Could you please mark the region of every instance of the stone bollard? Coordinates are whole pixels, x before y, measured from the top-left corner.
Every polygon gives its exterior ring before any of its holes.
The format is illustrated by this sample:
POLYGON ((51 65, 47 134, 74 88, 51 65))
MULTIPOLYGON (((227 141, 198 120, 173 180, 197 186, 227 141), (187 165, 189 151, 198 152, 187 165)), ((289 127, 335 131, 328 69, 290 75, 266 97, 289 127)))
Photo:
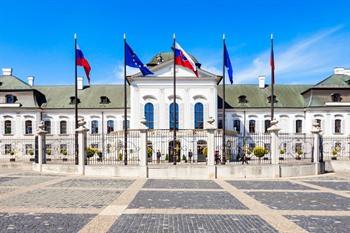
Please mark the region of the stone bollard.
POLYGON ((44 121, 40 121, 37 132, 38 138, 38 159, 39 171, 42 172, 42 164, 45 163, 46 163, 46 134, 49 132, 45 131, 45 126, 44 121))
POLYGON ((78 134, 78 170, 79 174, 84 175, 85 173, 86 156, 87 144, 87 133, 89 130, 85 127, 86 121, 85 123, 84 119, 80 119, 78 123, 79 128, 75 130, 78 134))
POLYGON ((268 132, 270 132, 271 136, 271 143, 270 147, 271 159, 271 163, 274 168, 274 172, 273 177, 278 177, 280 176, 279 171, 280 170, 278 165, 279 163, 278 155, 279 151, 279 142, 278 133, 280 130, 280 128, 278 128, 278 121, 275 119, 271 121, 271 125, 269 129, 268 127, 268 132))
POLYGON ((215 164, 215 156, 214 158, 215 150, 215 129, 207 129, 207 156, 208 174, 208 178, 217 178, 217 172, 215 164))
POLYGON ((320 136, 321 130, 318 122, 314 120, 313 125, 311 132, 313 135, 313 162, 315 166, 315 174, 317 175, 321 173, 320 158, 320 136))
POLYGON ((141 176, 144 177, 148 178, 148 167, 147 148, 147 131, 146 120, 144 117, 140 122, 140 149, 139 153, 140 157, 140 165, 139 163, 142 172, 141 176))

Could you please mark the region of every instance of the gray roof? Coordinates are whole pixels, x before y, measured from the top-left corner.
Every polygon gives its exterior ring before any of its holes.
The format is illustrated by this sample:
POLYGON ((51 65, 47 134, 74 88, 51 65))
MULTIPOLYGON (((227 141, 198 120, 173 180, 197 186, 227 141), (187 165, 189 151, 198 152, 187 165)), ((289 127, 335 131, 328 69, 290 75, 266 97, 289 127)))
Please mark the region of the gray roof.
POLYGON ((0 90, 32 90, 32 88, 31 86, 20 79, 14 76, 0 76, 0 80, 1 84, 0 86, 0 90))
POLYGON ((315 85, 313 86, 316 88, 350 88, 350 76, 346 75, 338 74, 333 74, 315 85))

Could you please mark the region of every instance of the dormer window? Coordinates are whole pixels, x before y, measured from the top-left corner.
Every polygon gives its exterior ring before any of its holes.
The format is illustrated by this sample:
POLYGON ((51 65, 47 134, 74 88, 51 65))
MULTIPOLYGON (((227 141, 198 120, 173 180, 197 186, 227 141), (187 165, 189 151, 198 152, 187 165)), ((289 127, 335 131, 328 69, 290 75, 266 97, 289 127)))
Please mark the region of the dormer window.
POLYGON ((341 102, 342 99, 340 94, 338 93, 334 93, 331 95, 332 101, 333 102, 341 102))
POLYGON ((247 103, 248 102, 246 96, 244 95, 242 95, 238 97, 238 102, 241 103, 247 103))
MULTIPOLYGON (((71 96, 70 99, 70 104, 75 104, 75 96, 71 96)), ((78 97, 77 101, 78 99, 77 103, 79 104, 80 103, 80 99, 78 97)))
POLYGON ((6 95, 6 103, 10 104, 15 103, 17 99, 16 96, 12 95, 6 95))
POLYGON ((106 96, 101 96, 100 99, 100 104, 109 104, 110 102, 109 98, 106 96))
MULTIPOLYGON (((268 103, 271 103, 271 98, 272 100, 271 96, 269 96, 267 97, 268 103)), ((277 99, 275 95, 273 96, 274 102, 275 103, 277 103, 277 99)))

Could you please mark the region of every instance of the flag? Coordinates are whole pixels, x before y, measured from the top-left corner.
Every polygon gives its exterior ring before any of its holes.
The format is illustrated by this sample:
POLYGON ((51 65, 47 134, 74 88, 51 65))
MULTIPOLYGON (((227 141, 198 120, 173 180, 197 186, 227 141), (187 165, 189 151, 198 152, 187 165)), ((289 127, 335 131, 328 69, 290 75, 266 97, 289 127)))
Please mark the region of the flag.
POLYGON ((77 44, 76 51, 76 65, 78 66, 82 66, 84 68, 88 81, 89 85, 90 83, 90 74, 91 68, 88 61, 87 60, 84 56, 82 51, 77 44))
POLYGON ((275 70, 274 56, 273 43, 273 36, 271 33, 271 48, 270 63, 272 75, 271 79, 271 83, 274 84, 275 84, 274 72, 275 70))
POLYGON ((125 44, 125 59, 126 65, 132 67, 137 68, 141 71, 144 76, 153 74, 147 67, 147 66, 142 63, 142 62, 138 57, 127 43, 126 41, 125 44))
POLYGON ((230 59, 229 54, 227 50, 226 44, 224 42, 224 66, 228 69, 227 73, 228 72, 230 83, 233 84, 233 74, 232 65, 230 59))
POLYGON ((195 63, 192 59, 181 47, 176 41, 175 43, 175 64, 178 65, 185 67, 191 70, 195 73, 196 77, 198 77, 198 73, 197 68, 195 63))

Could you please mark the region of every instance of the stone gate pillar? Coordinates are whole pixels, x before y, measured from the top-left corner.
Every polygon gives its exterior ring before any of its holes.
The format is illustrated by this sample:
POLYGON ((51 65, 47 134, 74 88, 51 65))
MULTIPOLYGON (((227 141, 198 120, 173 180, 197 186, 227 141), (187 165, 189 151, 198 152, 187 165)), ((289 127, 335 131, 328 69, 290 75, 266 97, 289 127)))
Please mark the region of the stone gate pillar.
POLYGON ((312 155, 314 166, 315 164, 315 173, 316 175, 321 173, 320 160, 320 136, 321 130, 318 122, 314 120, 311 132, 313 135, 313 155, 312 155))
POLYGON ((42 172, 42 164, 45 163, 46 163, 46 134, 49 132, 45 131, 45 126, 44 121, 40 121, 37 132, 38 138, 38 161, 39 171, 42 172))
POLYGON ((271 159, 271 163, 274 164, 274 165, 279 163, 278 155, 279 153, 279 142, 278 133, 280 130, 281 129, 277 127, 278 121, 274 119, 275 120, 271 121, 271 125, 269 129, 268 127, 268 132, 270 132, 271 136, 271 143, 270 147, 271 159))
POLYGON ((86 121, 85 123, 84 119, 80 119, 78 123, 79 128, 75 130, 78 134, 78 170, 79 174, 84 175, 85 173, 86 156, 87 146, 87 133, 89 130, 85 127, 86 121))

